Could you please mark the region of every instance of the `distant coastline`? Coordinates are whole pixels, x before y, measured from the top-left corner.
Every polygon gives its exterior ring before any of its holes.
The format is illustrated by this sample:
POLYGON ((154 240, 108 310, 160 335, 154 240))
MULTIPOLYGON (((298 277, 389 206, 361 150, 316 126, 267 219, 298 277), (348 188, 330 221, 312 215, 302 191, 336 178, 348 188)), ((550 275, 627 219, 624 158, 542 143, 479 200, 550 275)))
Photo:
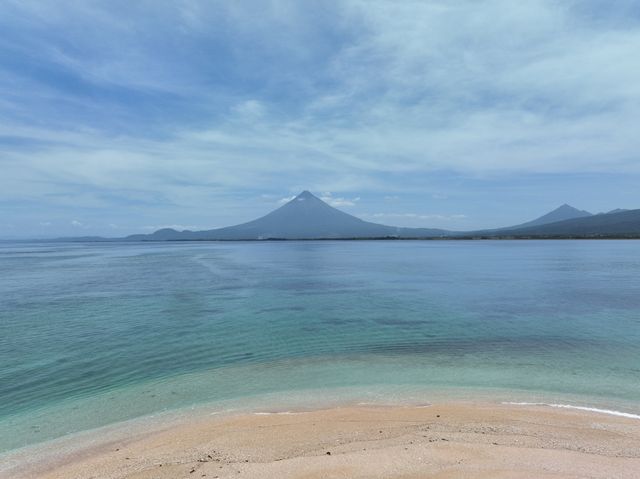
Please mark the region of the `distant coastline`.
POLYGON ((168 239, 164 240, 138 239, 132 240, 124 238, 69 238, 43 239, 0 239, 1 243, 25 243, 40 242, 47 243, 51 242, 62 243, 66 242, 75 243, 178 243, 221 242, 264 242, 331 241, 488 241, 557 240, 640 240, 640 234, 616 235, 508 235, 501 236, 475 235, 432 237, 364 237, 330 238, 264 238, 258 239, 252 238, 240 239, 168 239))
POLYGON ((101 242, 110 241, 249 241, 324 240, 504 240, 539 239, 640 239, 640 209, 617 209, 604 213, 594 214, 565 204, 534 220, 508 227, 468 231, 452 231, 440 229, 419 227, 398 227, 368 222, 333 207, 308 191, 304 191, 282 206, 260 218, 238 225, 208 230, 195 231, 187 230, 180 231, 170 228, 163 228, 149 234, 135 234, 119 238, 107 238, 96 236, 87 236, 71 238, 58 238, 51 241, 101 242))

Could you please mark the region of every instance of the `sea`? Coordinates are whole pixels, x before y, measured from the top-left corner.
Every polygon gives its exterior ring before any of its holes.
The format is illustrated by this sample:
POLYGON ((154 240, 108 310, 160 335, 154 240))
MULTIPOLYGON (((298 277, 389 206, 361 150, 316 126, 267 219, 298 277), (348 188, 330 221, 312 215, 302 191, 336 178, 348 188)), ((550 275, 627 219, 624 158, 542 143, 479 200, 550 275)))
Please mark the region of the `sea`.
POLYGON ((0 243, 0 451, 7 451, 130 420, 196 408, 212 410, 280 410, 336 404, 419 404, 447 400, 535 403, 600 410, 640 418, 640 240, 386 241, 289 241, 133 243, 0 243))

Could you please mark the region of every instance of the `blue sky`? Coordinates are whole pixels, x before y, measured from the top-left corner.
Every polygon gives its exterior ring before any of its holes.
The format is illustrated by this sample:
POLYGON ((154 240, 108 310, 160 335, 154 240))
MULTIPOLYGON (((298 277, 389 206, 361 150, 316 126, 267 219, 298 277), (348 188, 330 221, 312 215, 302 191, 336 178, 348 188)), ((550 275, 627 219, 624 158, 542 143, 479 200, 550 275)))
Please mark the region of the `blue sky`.
POLYGON ((565 202, 594 212, 640 206, 640 2, 471 0, 386 2, 382 1, 87 1, 3 1, 0 12, 0 238, 95 234, 117 236, 167 227, 202 229, 239 223, 264 214, 305 188, 351 214, 385 224, 465 229, 508 225, 531 219, 565 202))

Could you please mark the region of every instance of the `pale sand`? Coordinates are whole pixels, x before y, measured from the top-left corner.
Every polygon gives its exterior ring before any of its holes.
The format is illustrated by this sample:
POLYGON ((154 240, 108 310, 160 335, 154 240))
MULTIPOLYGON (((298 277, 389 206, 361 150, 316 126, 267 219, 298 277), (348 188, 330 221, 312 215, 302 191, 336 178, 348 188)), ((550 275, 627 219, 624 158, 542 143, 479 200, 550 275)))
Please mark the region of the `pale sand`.
POLYGON ((162 479, 187 478, 426 478, 640 478, 640 420, 582 411, 555 409, 542 406, 523 406, 491 404, 448 403, 421 407, 382 407, 366 406, 344 407, 290 414, 244 414, 235 416, 195 415, 167 424, 161 429, 134 433, 127 440, 104 437, 102 441, 81 447, 52 459, 45 456, 58 442, 49 443, 39 455, 36 448, 24 454, 14 469, 1 472, 2 477, 51 479, 96 478, 162 479))

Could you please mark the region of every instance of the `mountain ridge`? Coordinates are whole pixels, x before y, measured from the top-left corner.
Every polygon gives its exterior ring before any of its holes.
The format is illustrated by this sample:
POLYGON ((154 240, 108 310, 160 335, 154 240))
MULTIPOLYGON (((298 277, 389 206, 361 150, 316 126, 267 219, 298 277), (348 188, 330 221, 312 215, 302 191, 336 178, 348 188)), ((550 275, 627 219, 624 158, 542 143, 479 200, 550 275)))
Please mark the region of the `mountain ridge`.
POLYGON ((475 232, 483 234, 489 233, 489 236, 533 237, 574 236, 584 237, 627 236, 640 236, 640 209, 634 209, 617 212, 593 215, 585 217, 574 218, 561 221, 534 226, 509 228, 487 232, 475 232))
POLYGON ((629 210, 616 209, 606 213, 593 214, 565 204, 531 221, 512 226, 495 229, 468 231, 453 231, 431 228, 396 227, 369 222, 335 208, 306 190, 282 206, 256 219, 236 225, 213 229, 196 231, 186 230, 180 231, 170 228, 163 228, 149 234, 136 234, 121 238, 84 237, 80 238, 61 238, 51 241, 210 241, 348 239, 399 239, 478 238, 563 237, 605 237, 609 236, 640 237, 640 209, 629 210))
POLYGON ((237 225, 202 231, 179 231, 167 228, 145 235, 132 235, 123 239, 131 241, 261 240, 276 239, 331 239, 396 238, 401 239, 424 238, 506 237, 573 236, 640 235, 640 210, 625 210, 617 209, 610 212, 596 215, 584 210, 580 210, 566 203, 551 211, 531 221, 512 226, 489 230, 465 231, 451 231, 439 229, 397 227, 368 222, 332 207, 311 193, 305 190, 284 205, 257 219, 237 225))
POLYGON ((576 218, 593 216, 593 214, 585 210, 580 210, 566 203, 553 210, 533 220, 520 224, 509 227, 509 229, 518 228, 532 227, 576 218))
POLYGON ((197 231, 179 231, 168 229, 159 230, 149 235, 133 235, 126 238, 130 240, 253 240, 276 239, 343 239, 348 238, 407 237, 411 238, 444 236, 452 234, 450 231, 430 228, 410 228, 389 226, 366 221, 332 207, 311 193, 305 190, 279 208, 259 218, 242 224, 209 230, 197 231))

